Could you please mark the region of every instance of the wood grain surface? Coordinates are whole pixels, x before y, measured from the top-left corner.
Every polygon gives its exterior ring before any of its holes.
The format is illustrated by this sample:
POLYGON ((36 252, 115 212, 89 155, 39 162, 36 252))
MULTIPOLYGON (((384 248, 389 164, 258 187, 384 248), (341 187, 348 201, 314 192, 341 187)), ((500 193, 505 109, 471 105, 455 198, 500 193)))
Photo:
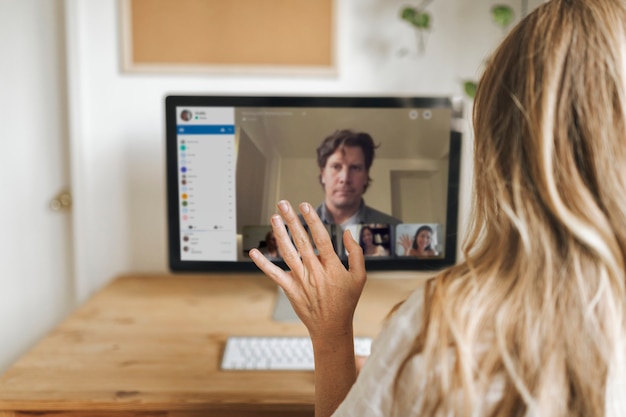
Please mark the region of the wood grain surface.
MULTIPOLYGON (((168 416, 298 416, 313 415, 314 373, 294 371, 221 371, 219 366, 227 337, 231 335, 306 335, 306 328, 299 322, 276 322, 271 319, 277 288, 272 281, 260 274, 216 274, 209 275, 130 275, 117 278, 78 309, 0 377, 0 417, 45 416, 99 417, 112 416, 145 417, 168 416)), ((408 279, 369 279, 355 317, 355 336, 376 336, 389 309, 424 282, 424 276, 408 279)))

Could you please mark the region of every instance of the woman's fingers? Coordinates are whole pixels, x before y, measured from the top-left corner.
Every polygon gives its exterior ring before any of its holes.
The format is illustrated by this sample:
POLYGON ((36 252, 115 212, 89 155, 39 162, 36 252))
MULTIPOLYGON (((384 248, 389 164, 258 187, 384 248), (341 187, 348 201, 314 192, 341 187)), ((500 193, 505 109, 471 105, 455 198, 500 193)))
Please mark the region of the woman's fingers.
POLYGON ((311 205, 305 202, 300 204, 299 207, 303 217, 307 224, 321 260, 323 263, 329 259, 336 259, 337 257, 335 250, 330 239, 330 236, 328 231, 311 205))
POLYGON ((280 215, 272 215, 271 220, 272 228, 274 232, 279 250, 283 259, 290 269, 296 271, 301 271, 302 265, 298 251, 293 245, 284 223, 280 215))
POLYGON ((302 224, 300 219, 291 205, 286 201, 281 201, 277 204, 282 217, 289 228, 293 244, 299 253, 303 260, 309 261, 312 258, 316 258, 309 235, 302 224))
POLYGON ((349 230, 345 230, 343 235, 343 239, 344 245, 348 253, 348 260, 349 270, 353 275, 355 277, 361 280, 365 280, 366 274, 363 251, 361 247, 355 240, 352 236, 349 230))
POLYGON ((349 270, 346 269, 333 248, 329 233, 309 203, 303 203, 299 206, 307 226, 302 225, 302 219, 288 202, 282 200, 278 205, 280 215, 274 215, 271 220, 273 229, 281 255, 291 272, 286 272, 271 262, 256 249, 250 250, 250 256, 257 266, 283 289, 290 300, 296 312, 311 334, 329 334, 336 332, 338 328, 349 327, 364 284, 366 275, 362 250, 348 231, 344 235, 344 243, 348 253, 349 270), (306 227, 311 231, 312 241, 306 227), (314 244, 320 255, 316 255, 314 244))
POLYGON ((292 293, 293 283, 292 277, 264 256, 257 248, 250 250, 249 255, 253 261, 259 268, 288 294, 292 293))

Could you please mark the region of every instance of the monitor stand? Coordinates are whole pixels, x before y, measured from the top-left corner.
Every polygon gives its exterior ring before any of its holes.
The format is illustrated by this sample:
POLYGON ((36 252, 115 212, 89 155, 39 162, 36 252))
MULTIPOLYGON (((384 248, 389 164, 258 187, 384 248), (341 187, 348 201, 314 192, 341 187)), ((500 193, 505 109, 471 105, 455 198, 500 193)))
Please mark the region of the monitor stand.
MULTIPOLYGON (((277 292, 276 301, 273 313, 272 320, 280 322, 301 322, 300 318, 296 314, 288 298, 284 292, 281 287, 277 287, 277 292)), ((356 319, 356 313, 355 316, 356 319)))
POLYGON ((275 306, 273 314, 273 320, 283 322, 296 322, 300 321, 282 288, 277 287, 277 293, 275 306))

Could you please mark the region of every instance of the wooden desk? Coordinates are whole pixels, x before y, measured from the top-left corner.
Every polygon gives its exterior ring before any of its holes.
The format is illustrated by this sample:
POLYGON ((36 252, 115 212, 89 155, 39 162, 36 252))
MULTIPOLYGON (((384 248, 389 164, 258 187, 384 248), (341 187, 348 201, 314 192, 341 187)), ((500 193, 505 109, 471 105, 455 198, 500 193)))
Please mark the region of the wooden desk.
MULTIPOLYGON (((126 276, 116 279, 76 311, 4 374, 0 378, 0 417, 50 416, 95 417, 114 416, 134 417, 241 416, 313 416, 314 372, 240 371, 222 371, 218 368, 228 335, 307 335, 305 327, 299 322, 280 323, 271 320, 277 286, 260 274, 215 276, 126 276)), ((395 279, 369 279, 355 318, 355 335, 376 336, 388 310, 423 282, 423 278, 395 279)))

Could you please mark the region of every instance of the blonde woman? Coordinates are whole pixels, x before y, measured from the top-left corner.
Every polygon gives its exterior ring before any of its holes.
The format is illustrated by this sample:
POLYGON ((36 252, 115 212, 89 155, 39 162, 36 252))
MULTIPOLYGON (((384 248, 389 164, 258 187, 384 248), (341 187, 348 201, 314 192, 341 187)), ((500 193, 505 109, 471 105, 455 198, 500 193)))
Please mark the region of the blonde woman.
POLYGON ((299 205, 320 252, 317 258, 293 208, 286 202, 279 202, 279 214, 272 218, 283 257, 293 273, 287 274, 253 250, 251 255, 257 265, 283 288, 309 331, 314 346, 316 370, 316 416, 444 416, 626 416, 625 320, 626 300, 626 5, 624 0, 550 0, 526 17, 495 52, 480 82, 474 106, 475 146, 474 153, 475 189, 471 227, 464 246, 464 260, 427 282, 423 290, 416 290, 387 321, 357 379, 352 346, 352 316, 365 281, 363 254, 349 234, 343 236, 349 255, 348 271, 335 256, 326 231, 307 202, 299 205), (284 230, 284 221, 291 228, 297 247, 292 246, 284 230))

